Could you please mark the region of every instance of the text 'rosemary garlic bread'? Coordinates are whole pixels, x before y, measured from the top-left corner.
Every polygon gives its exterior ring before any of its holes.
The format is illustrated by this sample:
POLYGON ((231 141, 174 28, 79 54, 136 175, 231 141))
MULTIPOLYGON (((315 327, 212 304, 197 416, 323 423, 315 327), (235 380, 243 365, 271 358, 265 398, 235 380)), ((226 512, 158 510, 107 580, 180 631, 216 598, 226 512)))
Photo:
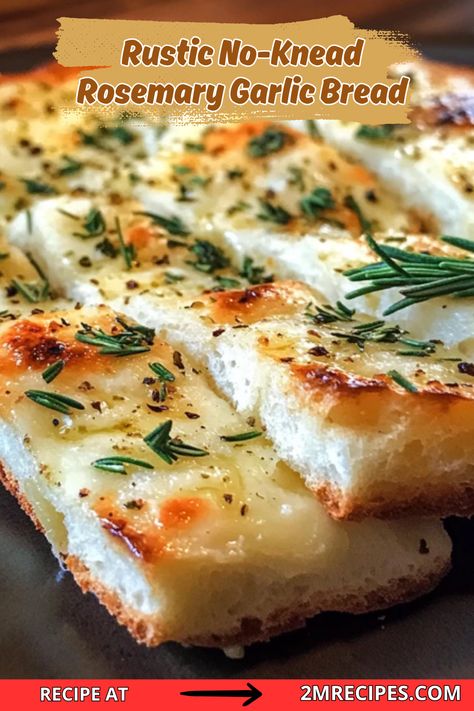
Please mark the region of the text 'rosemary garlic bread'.
POLYGON ((359 316, 340 303, 336 308, 316 302, 311 289, 293 282, 276 282, 243 290, 207 294, 194 301, 182 301, 182 317, 160 309, 157 298, 155 308, 145 307, 139 296, 128 299, 127 309, 163 329, 170 341, 184 346, 206 364, 220 388, 242 412, 258 412, 279 455, 304 476, 305 480, 335 517, 394 516, 410 512, 447 514, 472 512, 474 505, 473 434, 474 364, 465 361, 457 349, 446 349, 440 341, 423 341, 395 325, 359 316))
POLYGON ((416 208, 427 216, 434 215, 439 230, 463 237, 474 237, 474 72, 469 69, 451 67, 425 62, 421 62, 393 68, 393 75, 410 72, 414 89, 411 101, 411 123, 406 125, 384 125, 375 127, 337 121, 317 121, 318 129, 325 140, 363 163, 403 197, 406 205, 416 208))
POLYGON ((177 213, 193 232, 220 230, 225 226, 244 227, 266 225, 277 231, 289 223, 295 231, 303 232, 311 225, 320 232, 360 234, 362 210, 380 229, 417 230, 420 221, 398 203, 366 169, 345 159, 318 138, 313 121, 299 130, 269 121, 249 122, 232 126, 197 126, 175 127, 134 119, 118 111, 107 116, 91 111, 65 111, 74 101, 75 80, 70 72, 45 72, 44 79, 12 78, 0 84, 0 155, 1 163, 0 226, 11 220, 19 212, 55 194, 97 198, 109 196, 117 200, 135 198, 141 201, 143 209, 165 218, 177 213))
POLYGON ((0 325, 0 364, 2 375, 0 398, 0 460, 3 480, 44 533, 85 590, 92 590, 138 640, 153 645, 169 639, 207 645, 247 643, 303 623, 305 618, 325 609, 360 612, 406 600, 431 588, 449 567, 450 543, 439 522, 424 520, 393 522, 338 523, 329 518, 296 474, 280 462, 255 425, 244 420, 211 390, 204 377, 182 354, 156 338, 152 330, 127 321, 105 308, 41 314, 0 325))

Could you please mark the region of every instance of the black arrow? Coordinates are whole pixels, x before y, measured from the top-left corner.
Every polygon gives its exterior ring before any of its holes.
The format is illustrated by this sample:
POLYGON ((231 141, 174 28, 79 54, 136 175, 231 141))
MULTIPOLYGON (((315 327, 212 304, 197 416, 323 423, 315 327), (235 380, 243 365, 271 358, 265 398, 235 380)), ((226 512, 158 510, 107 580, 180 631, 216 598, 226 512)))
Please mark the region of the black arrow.
POLYGON ((247 682, 248 689, 238 690, 205 690, 183 691, 180 695, 199 697, 247 697, 242 706, 244 707, 249 705, 262 696, 262 692, 259 690, 249 682, 247 682))

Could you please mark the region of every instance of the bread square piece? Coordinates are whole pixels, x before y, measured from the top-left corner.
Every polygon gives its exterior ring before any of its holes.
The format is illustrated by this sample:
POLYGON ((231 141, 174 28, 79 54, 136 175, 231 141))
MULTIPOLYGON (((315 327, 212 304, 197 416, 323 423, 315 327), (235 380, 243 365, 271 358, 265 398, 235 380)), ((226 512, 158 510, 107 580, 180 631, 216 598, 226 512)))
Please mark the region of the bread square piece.
POLYGON ((339 523, 331 519, 295 473, 279 460, 256 424, 247 422, 214 392, 195 364, 144 327, 103 308, 37 314, 0 325, 0 468, 3 481, 44 534, 84 590, 91 590, 139 641, 153 646, 167 640, 214 646, 245 644, 303 624, 305 619, 324 609, 361 612, 409 599, 432 588, 449 566, 450 542, 439 521, 423 519, 394 522, 339 523))

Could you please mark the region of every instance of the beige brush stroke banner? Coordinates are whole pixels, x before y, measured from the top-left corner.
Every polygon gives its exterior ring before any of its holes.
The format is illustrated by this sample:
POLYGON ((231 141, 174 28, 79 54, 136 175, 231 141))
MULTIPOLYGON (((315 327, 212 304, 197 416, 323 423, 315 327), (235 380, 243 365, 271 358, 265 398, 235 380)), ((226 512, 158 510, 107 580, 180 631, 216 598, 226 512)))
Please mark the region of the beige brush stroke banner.
MULTIPOLYGON (((55 56, 60 64, 69 67, 100 67, 80 72, 82 76, 91 77, 101 84, 171 83, 175 86, 185 83, 225 84, 225 90, 218 111, 206 110, 205 100, 195 107, 175 104, 170 106, 148 105, 141 107, 131 103, 119 108, 130 111, 143 111, 157 118, 165 114, 172 123, 205 123, 267 118, 276 119, 304 119, 317 118, 355 120, 368 124, 391 123, 407 123, 407 103, 395 105, 373 104, 358 105, 350 98, 347 104, 323 105, 319 95, 323 80, 333 76, 345 83, 374 85, 380 83, 391 85, 394 81, 387 78, 388 68, 394 63, 411 61, 417 57, 406 36, 393 32, 357 29, 349 19, 341 15, 313 20, 281 24, 242 24, 167 22, 93 19, 59 18, 58 41, 55 56), (289 39, 299 45, 338 45, 345 47, 362 38, 366 41, 360 66, 271 66, 268 60, 260 59, 252 66, 218 66, 216 59, 223 38, 237 38, 260 49, 270 49, 275 38, 289 39), (176 44, 183 38, 196 37, 216 49, 212 66, 127 67, 120 64, 123 42, 134 37, 147 45, 176 44), (273 105, 251 104, 235 105, 229 95, 229 87, 239 77, 246 77, 253 84, 282 83, 286 77, 298 75, 318 88, 312 105, 286 105, 280 102, 273 105)), ((92 107, 95 112, 103 107, 96 102, 92 107)), ((103 111, 118 108, 113 104, 103 111)))

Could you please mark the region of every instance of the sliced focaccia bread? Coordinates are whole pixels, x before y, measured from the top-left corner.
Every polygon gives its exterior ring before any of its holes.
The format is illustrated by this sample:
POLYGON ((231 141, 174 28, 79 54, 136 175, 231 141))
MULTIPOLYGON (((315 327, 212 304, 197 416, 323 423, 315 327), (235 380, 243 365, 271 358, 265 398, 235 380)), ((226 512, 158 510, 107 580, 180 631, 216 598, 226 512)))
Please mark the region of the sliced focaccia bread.
POLYGON ((94 197, 109 194, 118 200, 133 196, 142 201, 145 209, 167 216, 168 212, 179 213, 194 231, 232 225, 240 226, 269 225, 276 231, 290 223, 295 230, 304 231, 308 225, 331 234, 360 233, 360 209, 380 229, 414 230, 419 222, 381 187, 367 170, 346 160, 319 139, 313 121, 303 125, 301 130, 266 121, 242 123, 235 126, 188 126, 172 127, 123 114, 73 110, 76 81, 69 71, 57 67, 18 77, 4 77, 0 85, 0 155, 2 191, 0 197, 0 217, 9 219, 20 209, 53 194, 73 194, 77 196, 94 197))
POLYGON ((24 76, 0 76, 0 227, 5 225, 20 210, 30 207, 47 197, 58 194, 71 194, 78 196, 112 195, 117 199, 130 194, 139 178, 133 168, 147 157, 157 153, 164 128, 155 123, 135 125, 120 110, 104 113, 75 109, 76 72, 52 66, 24 76))
POLYGON ((318 129, 327 141, 345 153, 359 160, 402 196, 406 204, 435 219, 437 228, 445 232, 463 237, 474 237, 474 71, 465 69, 421 62, 393 68, 394 75, 411 73, 413 86, 411 124, 397 126, 385 125, 374 127, 336 121, 318 121, 318 129))
POLYGON ((52 308, 51 299, 53 295, 48 279, 32 258, 28 258, 21 250, 0 237, 0 319, 8 320, 22 313, 26 313, 35 308, 35 304, 47 305, 52 308))
POLYGON ((273 278, 252 261, 245 268, 232 266, 231 255, 206 233, 192 233, 188 222, 179 212, 148 213, 137 200, 94 199, 83 197, 57 196, 39 202, 28 211, 22 211, 12 222, 7 230, 10 243, 33 255, 38 264, 47 274, 52 287, 68 297, 83 302, 98 303, 133 292, 146 293, 164 292, 173 297, 188 293, 196 295, 203 291, 242 286, 273 278))
POLYGON ((273 233, 285 232, 287 228, 299 235, 311 230, 328 237, 351 234, 359 236, 369 221, 373 229, 407 231, 419 230, 420 222, 363 167, 347 160, 303 125, 301 130, 268 121, 243 123, 235 126, 208 126, 183 129, 167 128, 161 138, 158 152, 135 166, 136 178, 133 193, 150 212, 171 210, 184 216, 194 231, 213 229, 220 232, 227 227, 241 229, 262 227, 273 233))
POLYGON ((393 324, 358 316, 342 304, 330 306, 317 302, 310 288, 293 282, 276 282, 243 290, 209 294, 181 302, 181 314, 161 305, 160 298, 131 296, 123 308, 162 330, 171 341, 186 348, 206 364, 219 387, 243 413, 258 413, 280 457, 296 468, 335 517, 391 516, 409 512, 449 514, 471 513, 474 507, 474 440, 473 435, 474 367, 457 348, 445 349, 441 340, 425 341, 393 324))
POLYGON ((330 519, 296 474, 279 461, 255 422, 245 421, 211 390, 204 375, 181 353, 155 338, 153 331, 123 319, 104 307, 42 314, 0 325, 0 468, 4 482, 44 533, 84 590, 92 590, 139 641, 154 645, 166 640, 212 645, 244 644, 296 626, 320 610, 363 611, 399 602, 429 590, 449 567, 450 543, 439 522, 427 520, 392 522, 339 523, 330 519))
POLYGON ((457 238, 426 235, 413 235, 379 234, 357 238, 341 236, 334 240, 312 233, 299 235, 289 232, 269 235, 267 231, 261 230, 225 230, 224 235, 225 248, 239 271, 245 270, 245 264, 259 264, 264 273, 280 278, 298 279, 310 285, 322 299, 333 303, 339 300, 361 312, 388 320, 414 332, 422 339, 442 339, 446 346, 458 345, 466 356, 474 358, 474 294, 473 261, 474 242, 457 238))
MULTIPOLYGON (((474 357, 474 298, 468 288, 463 289, 462 298, 455 296, 459 291, 456 281, 451 290, 444 285, 439 296, 417 301, 409 307, 389 313, 393 306, 404 297, 400 290, 419 285, 418 275, 400 280, 400 274, 387 266, 391 279, 380 288, 371 289, 370 269, 364 277, 365 267, 381 260, 377 248, 364 237, 352 237, 348 233, 330 236, 309 232, 303 235, 287 226, 283 232, 270 232, 266 229, 225 229, 220 237, 214 232, 193 233, 187 220, 180 212, 148 213, 139 201, 81 198, 60 196, 42 200, 29 210, 21 212, 10 224, 7 231, 10 243, 31 254, 48 277, 53 290, 82 303, 119 302, 140 296, 159 298, 160 308, 184 295, 196 298, 203 292, 236 288, 280 278, 292 278, 304 281, 313 288, 320 299, 333 303, 351 295, 347 303, 361 312, 389 320, 414 332, 421 339, 441 338, 447 346, 460 345, 466 357, 474 357)), ((428 235, 389 234, 376 234, 377 243, 388 254, 401 255, 401 262, 417 258, 430 263, 426 278, 427 287, 445 275, 469 276, 472 262, 466 249, 428 235), (453 261, 448 270, 443 266, 445 258, 453 261)), ((414 264, 403 269, 416 270, 419 265, 414 264)), ((463 247, 474 248, 464 241, 463 247)), ((474 284, 467 277, 467 286, 474 284)))

